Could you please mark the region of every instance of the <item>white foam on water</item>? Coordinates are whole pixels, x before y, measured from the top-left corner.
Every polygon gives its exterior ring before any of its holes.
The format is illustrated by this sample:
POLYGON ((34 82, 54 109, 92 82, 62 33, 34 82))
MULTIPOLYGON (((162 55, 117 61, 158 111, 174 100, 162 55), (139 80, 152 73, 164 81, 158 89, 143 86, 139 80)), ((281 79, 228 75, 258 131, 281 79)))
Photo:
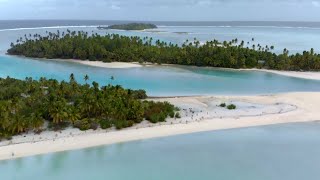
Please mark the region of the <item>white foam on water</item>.
POLYGON ((5 29, 0 29, 0 32, 11 31, 15 31, 30 30, 48 29, 60 29, 75 28, 95 28, 100 26, 98 25, 94 25, 92 26, 57 26, 41 27, 25 28, 21 28, 5 29))

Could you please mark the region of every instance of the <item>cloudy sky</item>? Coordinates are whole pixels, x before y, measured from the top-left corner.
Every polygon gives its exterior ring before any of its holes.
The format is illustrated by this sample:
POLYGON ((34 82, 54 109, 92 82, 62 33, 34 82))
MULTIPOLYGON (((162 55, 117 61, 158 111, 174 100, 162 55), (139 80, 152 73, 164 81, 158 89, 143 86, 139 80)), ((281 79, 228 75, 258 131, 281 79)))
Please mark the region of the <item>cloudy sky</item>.
POLYGON ((0 19, 85 19, 108 20, 177 20, 190 21, 194 20, 201 21, 216 21, 245 20, 273 20, 306 21, 320 21, 320 0, 0 0, 0 19))

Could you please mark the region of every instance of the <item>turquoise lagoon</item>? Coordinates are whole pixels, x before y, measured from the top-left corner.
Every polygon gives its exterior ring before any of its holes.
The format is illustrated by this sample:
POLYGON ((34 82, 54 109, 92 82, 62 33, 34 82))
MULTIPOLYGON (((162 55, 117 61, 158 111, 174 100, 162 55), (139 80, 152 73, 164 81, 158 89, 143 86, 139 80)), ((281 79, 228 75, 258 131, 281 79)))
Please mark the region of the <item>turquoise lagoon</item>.
POLYGON ((320 176, 319 168, 320 164, 320 123, 304 123, 302 124, 290 124, 218 131, 183 135, 163 138, 144 140, 85 149, 30 157, 0 162, 0 179, 7 180, 22 180, 26 179, 39 180, 73 179, 82 180, 90 179, 95 180, 129 180, 193 180, 197 179, 206 180, 300 180, 318 180, 320 176))
POLYGON ((145 89, 149 95, 154 96, 202 95, 223 94, 241 95, 277 93, 299 91, 320 91, 320 81, 295 78, 289 77, 263 72, 229 70, 225 70, 210 68, 203 68, 179 66, 155 66, 138 68, 118 69, 113 69, 94 67, 69 62, 41 60, 35 60, 24 58, 5 56, 0 56, 0 77, 4 77, 8 76, 21 79, 27 77, 31 77, 38 79, 41 77, 54 78, 68 81, 70 73, 74 73, 78 81, 84 83, 83 78, 85 74, 89 75, 91 80, 96 81, 102 85, 105 85, 109 83, 122 85, 127 88, 138 89, 145 89), (115 77, 114 81, 109 80, 111 76, 115 77))
POLYGON ((166 41, 181 44, 187 39, 192 39, 195 37, 201 41, 211 40, 215 38, 221 41, 236 38, 240 40, 251 41, 251 38, 255 38, 255 44, 259 43, 263 45, 275 45, 276 51, 281 52, 284 47, 288 48, 291 52, 307 50, 313 47, 316 51, 320 49, 320 28, 316 27, 312 28, 267 27, 243 26, 230 27, 228 26, 160 26, 159 32, 123 31, 102 31, 90 26, 73 27, 29 28, 31 29, 4 29, 0 30, 0 77, 4 77, 8 76, 16 78, 23 79, 28 76, 37 79, 41 77, 54 78, 61 80, 68 80, 70 74, 74 72, 79 82, 83 82, 83 76, 87 73, 92 81, 96 81, 102 85, 111 83, 121 85, 127 88, 138 89, 145 89, 150 96, 201 95, 224 94, 242 95, 278 93, 298 91, 320 91, 320 81, 308 80, 281 76, 264 72, 244 71, 222 70, 211 68, 204 68, 177 66, 159 66, 138 68, 122 69, 111 69, 85 66, 75 63, 56 61, 35 60, 17 57, 6 56, 5 53, 11 43, 25 34, 44 34, 48 31, 55 32, 58 30, 62 31, 71 30, 82 30, 90 33, 95 32, 100 34, 113 33, 130 36, 147 36, 166 41), (110 81, 111 76, 115 76, 115 81, 110 81))
MULTIPOLYGON (((320 164, 320 123, 304 123, 259 127, 200 133, 155 139, 137 141, 65 152, 42 155, 0 162, 0 179, 8 180, 33 179, 79 179, 91 179, 95 180, 104 179, 120 180, 129 179, 135 180, 145 179, 160 180, 167 179, 182 180, 205 179, 238 180, 299 180, 303 179, 318 180, 320 176, 319 168, 320 164)), ((37 79, 41 77, 54 78, 61 80, 68 80, 70 73, 74 73, 79 82, 84 83, 83 76, 88 73, 90 79, 99 82, 102 86, 109 83, 123 85, 124 87, 136 89, 145 89, 150 96, 200 95, 211 95, 215 94, 232 95, 245 95, 278 93, 302 91, 320 91, 320 81, 302 79, 282 76, 263 72, 230 70, 177 66, 158 66, 123 69, 113 69, 92 67, 70 62, 38 60, 16 57, 6 56, 5 52, 11 42, 25 34, 34 33, 45 34, 45 31, 66 31, 67 28, 34 28, 29 29, 0 30, 0 77, 10 76, 16 78, 23 79, 28 76, 37 79), (109 80, 111 76, 115 77, 114 81, 109 80)), ((223 40, 237 39, 248 41, 255 37, 255 42, 264 45, 275 45, 275 52, 281 52, 283 48, 288 48, 292 53, 307 50, 313 47, 318 53, 320 49, 320 27, 308 28, 274 27, 267 27, 189 26, 160 26, 161 32, 109 31, 125 35, 150 36, 157 39, 180 44, 186 39, 192 39, 196 37, 201 41, 216 39, 223 40)), ((67 27, 72 30, 82 30, 104 34, 108 32, 98 31, 93 27, 67 27)))

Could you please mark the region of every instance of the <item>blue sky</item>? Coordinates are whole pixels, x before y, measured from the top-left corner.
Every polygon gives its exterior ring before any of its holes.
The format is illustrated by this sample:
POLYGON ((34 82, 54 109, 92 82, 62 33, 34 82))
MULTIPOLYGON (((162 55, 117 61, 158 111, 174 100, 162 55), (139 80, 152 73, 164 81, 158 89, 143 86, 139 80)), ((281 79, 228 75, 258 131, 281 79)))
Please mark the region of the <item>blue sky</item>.
POLYGON ((0 19, 86 19, 109 20, 163 20, 202 21, 220 21, 243 20, 253 21, 256 20, 267 20, 271 21, 275 20, 282 21, 286 20, 293 21, 320 21, 320 0, 0 0, 0 19))

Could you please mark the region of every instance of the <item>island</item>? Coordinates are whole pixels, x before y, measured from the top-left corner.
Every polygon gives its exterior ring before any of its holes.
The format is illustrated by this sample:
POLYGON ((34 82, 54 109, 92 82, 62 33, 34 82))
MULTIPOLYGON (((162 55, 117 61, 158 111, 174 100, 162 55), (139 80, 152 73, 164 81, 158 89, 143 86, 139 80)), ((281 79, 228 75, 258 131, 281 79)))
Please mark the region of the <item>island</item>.
MULTIPOLYGON (((23 80, 14 79, 9 77, 0 79, 1 88, 0 93, 0 141, 4 139, 10 139, 14 136, 22 133, 33 132, 38 134, 45 130, 60 131, 70 126, 85 131, 91 129, 95 130, 99 128, 106 129, 113 127, 118 130, 123 128, 127 128, 145 121, 152 123, 165 122, 167 117, 176 118, 180 118, 179 109, 167 102, 158 102, 142 100, 147 98, 145 90, 137 90, 125 89, 118 85, 116 86, 109 85, 105 86, 101 86, 97 83, 93 81, 91 86, 88 83, 82 84, 77 83, 74 74, 71 74, 69 83, 64 81, 60 82, 54 79, 39 78, 41 80, 34 80, 30 77, 23 80)), ((85 74, 84 78, 87 83, 89 76, 85 74)))
POLYGON ((155 29, 158 27, 154 24, 148 23, 130 23, 126 24, 119 24, 107 26, 107 27, 100 26, 97 28, 101 30, 106 29, 110 29, 127 30, 142 30, 151 29, 155 29))
MULTIPOLYGON (((84 75, 82 84, 78 83, 75 75, 71 74, 68 81, 61 81, 43 78, 37 79, 27 78, 23 80, 14 79, 9 77, 0 79, 0 160, 82 148, 135 140, 206 131, 295 122, 310 122, 320 119, 320 114, 318 108, 320 104, 320 97, 319 92, 307 92, 246 96, 203 96, 181 97, 148 97, 146 91, 127 89, 113 83, 114 77, 106 78, 107 83, 102 85, 90 80, 89 75, 84 75)), ((300 71, 318 71, 320 67, 320 55, 315 53, 313 49, 306 51, 301 54, 291 54, 285 49, 282 54, 273 53, 274 46, 264 46, 252 44, 251 48, 245 46, 246 42, 235 39, 229 42, 209 41, 201 45, 198 40, 191 41, 187 40, 181 45, 164 42, 150 38, 129 37, 112 34, 103 35, 95 34, 89 36, 86 32, 67 31, 65 34, 58 31, 44 36, 36 34, 21 38, 8 49, 8 54, 28 57, 86 62, 97 62, 130 63, 134 62, 196 66, 225 67, 237 69, 242 68, 259 68, 277 70, 300 71)))
POLYGON ((251 49, 244 44, 249 44, 237 39, 221 42, 215 40, 201 44, 196 38, 192 41, 187 40, 181 45, 165 42, 147 37, 142 38, 138 37, 129 37, 116 34, 108 34, 103 36, 98 34, 89 35, 83 31, 62 33, 58 32, 56 33, 50 33, 45 36, 35 34, 32 39, 26 36, 17 40, 16 43, 12 43, 10 49, 6 52, 10 55, 16 55, 36 58, 59 59, 71 59, 110 62, 134 62, 145 63, 143 62, 162 64, 172 64, 198 66, 203 66, 238 69, 249 69, 253 68, 273 70, 304 71, 316 71, 320 70, 320 55, 314 52, 314 49, 302 53, 292 54, 285 48, 281 54, 277 54, 273 52, 274 46, 268 46, 262 47, 260 44, 256 45, 252 43, 251 49))

